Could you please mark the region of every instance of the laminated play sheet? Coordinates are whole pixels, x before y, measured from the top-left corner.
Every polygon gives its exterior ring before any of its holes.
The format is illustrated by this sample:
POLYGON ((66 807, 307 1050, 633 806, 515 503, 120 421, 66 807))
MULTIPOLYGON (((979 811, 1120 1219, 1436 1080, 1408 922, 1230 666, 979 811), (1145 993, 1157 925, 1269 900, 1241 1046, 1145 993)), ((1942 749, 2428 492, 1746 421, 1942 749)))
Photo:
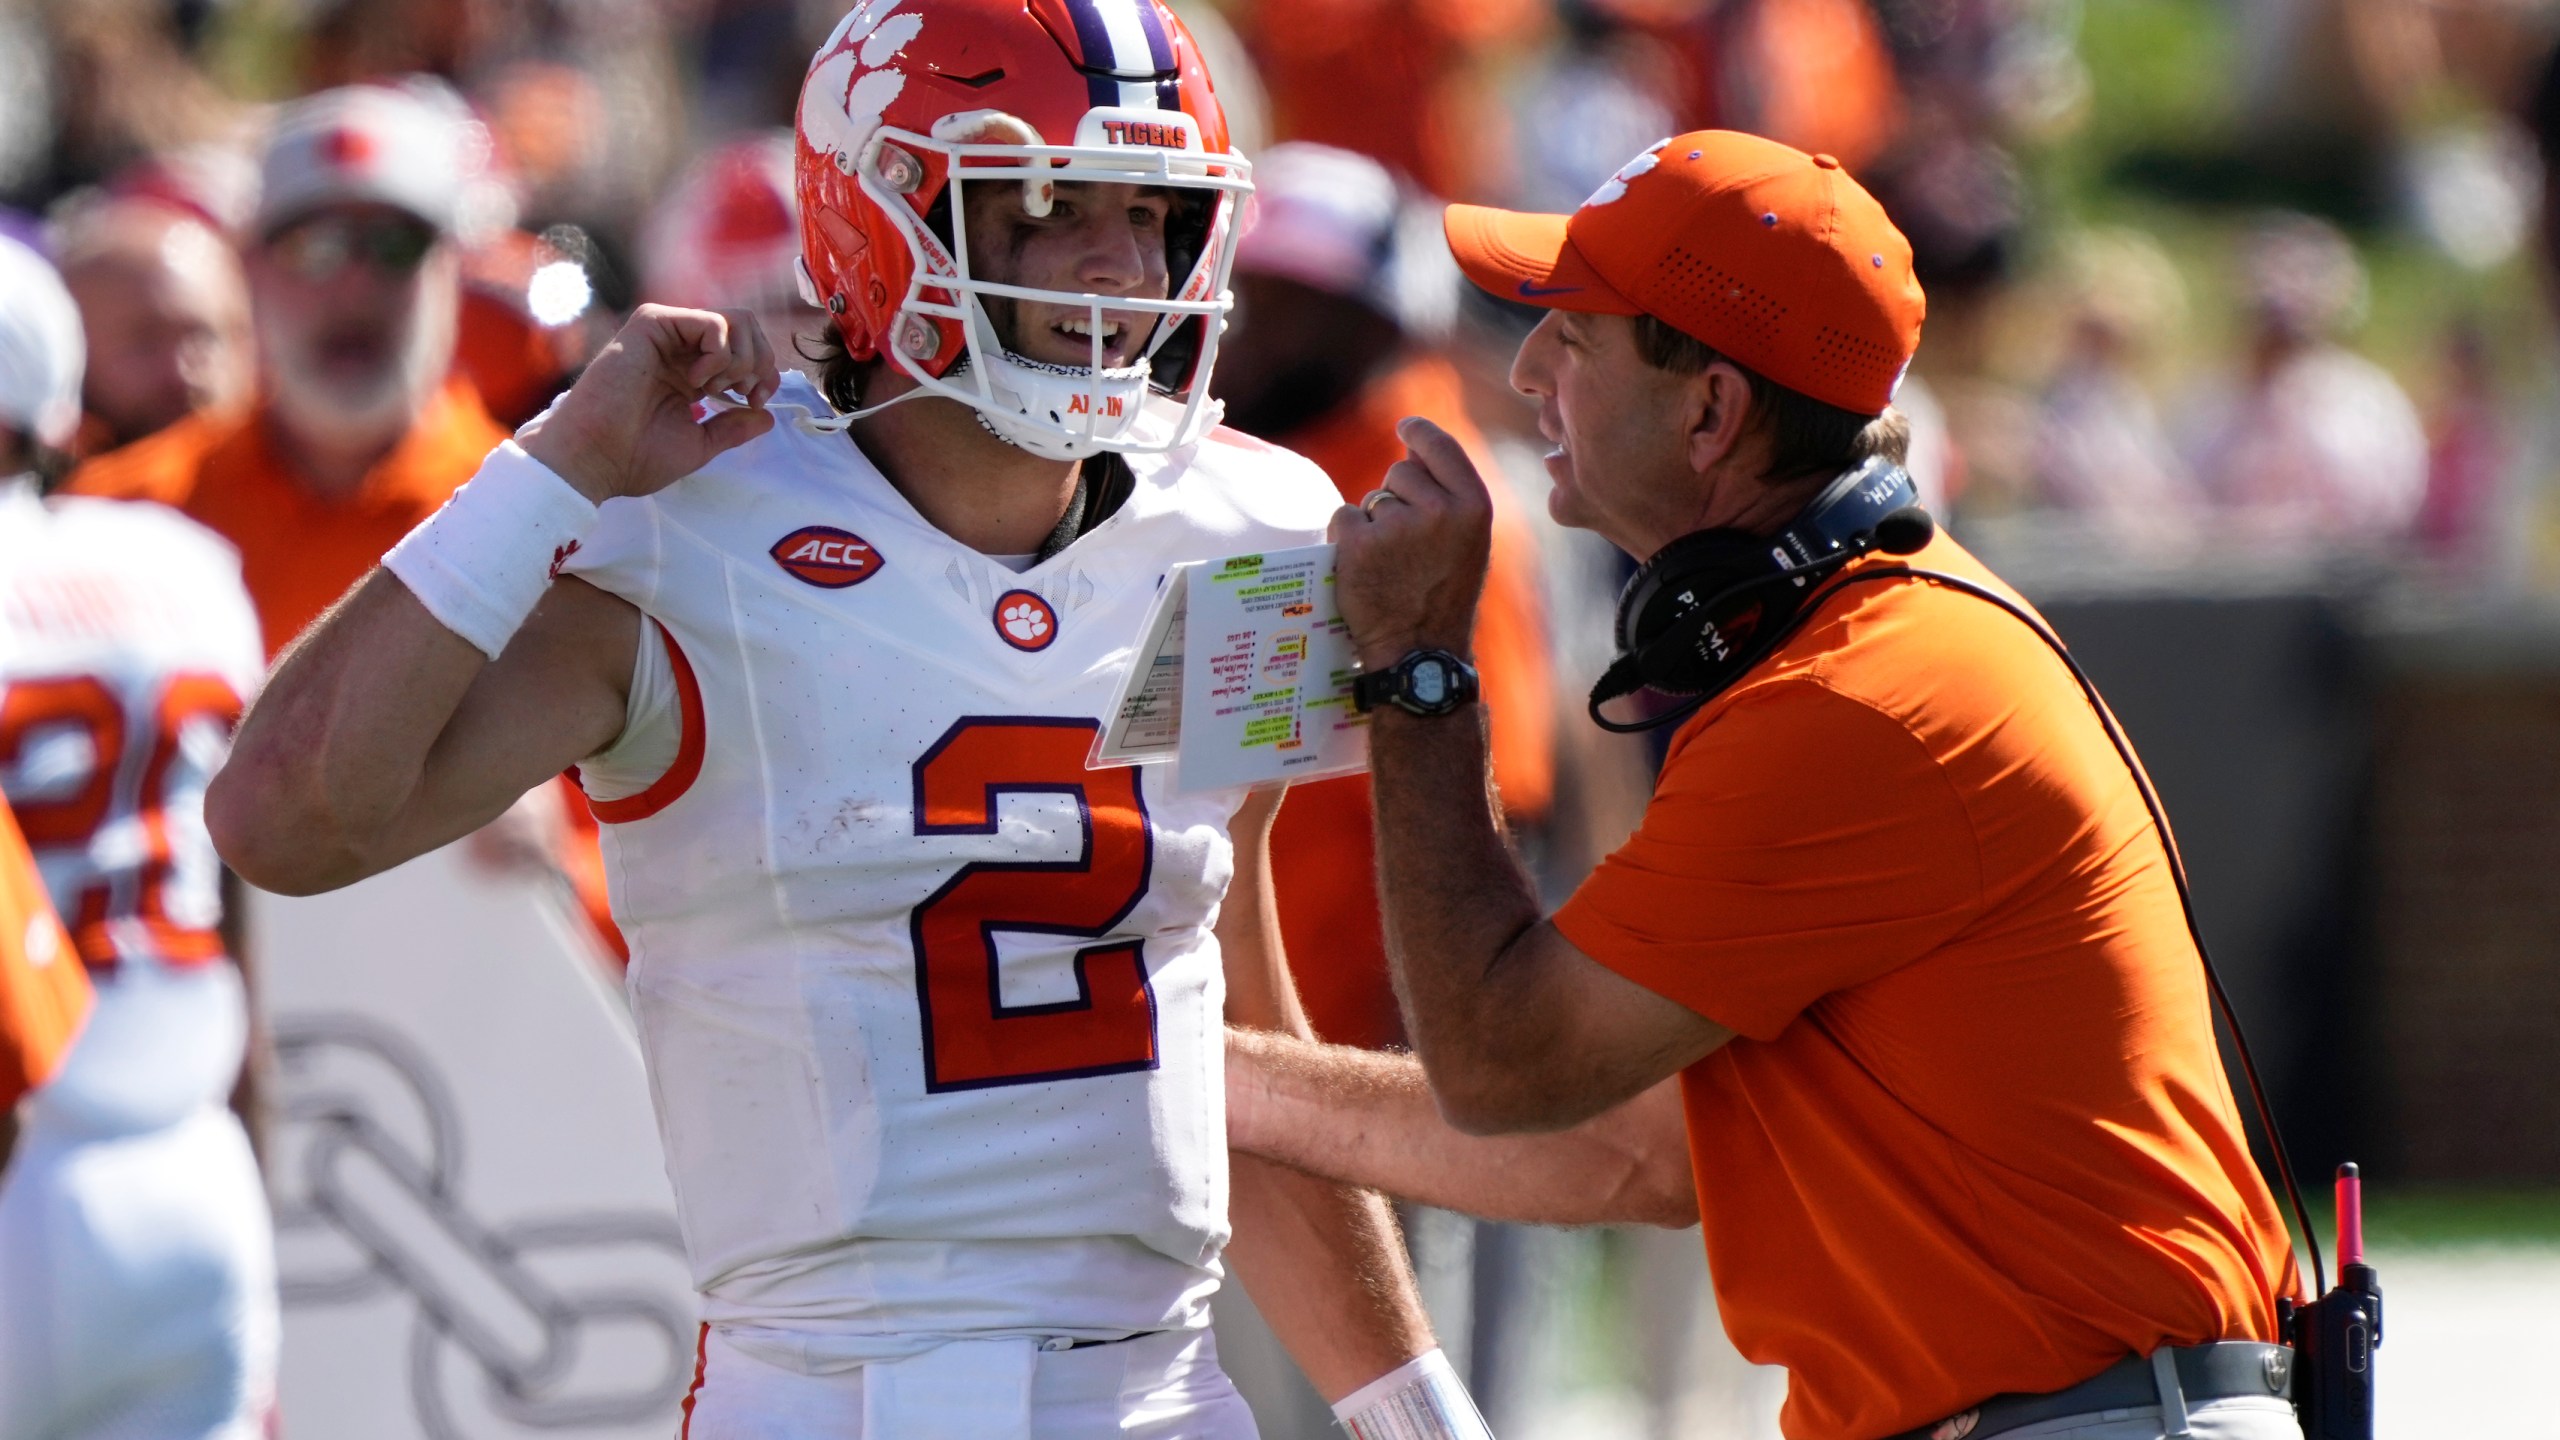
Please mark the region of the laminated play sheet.
POLYGON ((1088 762, 1096 766, 1176 762, 1178 789, 1192 791, 1353 773, 1367 768, 1366 721, 1350 701, 1354 662, 1350 638, 1335 603, 1333 546, 1318 545, 1180 565, 1170 572, 1145 625, 1110 718, 1088 762))

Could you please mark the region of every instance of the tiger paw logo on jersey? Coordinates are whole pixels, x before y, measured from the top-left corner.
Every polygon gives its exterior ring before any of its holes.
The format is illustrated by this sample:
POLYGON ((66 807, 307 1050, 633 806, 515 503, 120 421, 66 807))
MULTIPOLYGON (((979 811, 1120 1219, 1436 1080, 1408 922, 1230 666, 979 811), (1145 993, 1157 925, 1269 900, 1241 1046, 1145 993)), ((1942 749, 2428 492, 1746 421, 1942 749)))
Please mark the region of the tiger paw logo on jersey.
POLYGON ((1027 653, 1046 649, 1056 638, 1058 623, 1056 613, 1044 598, 1028 590, 1012 590, 997 598, 993 616, 997 633, 1010 645, 1027 653))
POLYGON ((859 536, 834 527, 810 526, 794 531, 775 544, 769 552, 781 567, 796 578, 816 587, 836 589, 851 587, 878 572, 884 562, 878 552, 859 536))

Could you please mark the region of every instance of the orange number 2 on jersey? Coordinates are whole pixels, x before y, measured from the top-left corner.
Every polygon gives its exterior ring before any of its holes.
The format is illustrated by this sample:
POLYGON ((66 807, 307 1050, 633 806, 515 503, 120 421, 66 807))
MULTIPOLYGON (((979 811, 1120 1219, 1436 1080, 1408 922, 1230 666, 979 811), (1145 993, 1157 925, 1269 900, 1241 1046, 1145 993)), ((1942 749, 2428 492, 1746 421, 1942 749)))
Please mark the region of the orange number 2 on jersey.
POLYGON ((1072 796, 1081 815, 1084 854, 1071 862, 970 862, 911 913, 928 1090, 936 1092, 1144 1070, 1157 1064, 1154 1000, 1138 939, 1088 947, 1075 954, 1076 999, 1012 1006, 1004 1003, 996 933, 1009 932, 1101 938, 1128 916, 1145 892, 1152 862, 1152 833, 1134 769, 1087 770, 1084 765, 1098 723, 1088 719, 963 717, 913 768, 916 831, 920 835, 995 834, 1000 796, 1009 792, 1072 796))
POLYGON ((128 747, 128 719, 108 685, 91 675, 20 680, 0 690, 0 770, 20 764, 28 742, 42 730, 65 729, 83 733, 90 748, 90 767, 75 791, 63 796, 12 802, 31 849, 90 848, 102 827, 128 812, 117 800, 129 792, 140 843, 130 865, 102 872, 82 888, 66 918, 82 958, 94 968, 109 968, 117 959, 112 920, 138 919, 161 957, 175 963, 201 962, 222 954, 222 941, 212 929, 180 923, 168 914, 165 896, 175 865, 166 812, 168 774, 180 755, 188 726, 207 722, 227 730, 241 718, 242 702, 230 683, 213 674, 183 673, 170 678, 148 718, 149 750, 138 754, 128 747), (140 767, 128 775, 129 755, 140 767))

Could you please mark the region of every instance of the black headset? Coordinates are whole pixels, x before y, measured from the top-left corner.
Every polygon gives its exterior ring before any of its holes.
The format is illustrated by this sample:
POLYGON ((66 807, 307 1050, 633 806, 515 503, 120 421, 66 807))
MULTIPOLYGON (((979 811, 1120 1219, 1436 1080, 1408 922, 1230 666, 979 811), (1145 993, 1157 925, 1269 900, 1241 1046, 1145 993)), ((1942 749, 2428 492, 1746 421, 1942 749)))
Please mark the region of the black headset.
POLYGON ((2023 623, 2066 666, 2133 779, 2166 852, 2184 918, 2216 1005, 2229 1029, 2281 1183, 2311 1255, 2315 1299, 2327 1290, 2323 1255, 2244 1033, 2197 921, 2183 861, 2159 798, 2093 681, 2047 624, 2019 602, 1970 578, 1906 565, 1878 566, 1831 580, 1848 563, 1871 552, 1912 555, 1935 538, 1936 526, 1903 468, 1877 457, 1849 470, 1827 485, 1793 522, 1772 538, 1715 528, 1676 539, 1641 565, 1622 590, 1616 617, 1617 656, 1591 691, 1590 714, 1595 723, 1617 734, 1649 730, 1689 715, 1743 678, 1837 595, 1858 585, 1903 581, 1937 585, 1987 602, 2023 623), (1599 707, 1641 688, 1683 698, 1669 710, 1632 722, 1607 720, 1599 707))
POLYGON ((1806 603, 1818 583, 1852 560, 1876 550, 1907 555, 1925 546, 1936 531, 1906 471, 1878 457, 1847 471, 1828 484, 1790 525, 1772 538, 1732 529, 1708 529, 1674 540, 1642 565, 1623 588, 1615 616, 1620 653, 1593 688, 1589 707, 1594 722, 1618 734, 1650 729, 1687 715, 1733 684, 1776 649, 1812 613, 1806 603), (1687 698, 1684 704, 1636 722, 1611 721, 1600 714, 1600 705, 1642 688, 1687 698))

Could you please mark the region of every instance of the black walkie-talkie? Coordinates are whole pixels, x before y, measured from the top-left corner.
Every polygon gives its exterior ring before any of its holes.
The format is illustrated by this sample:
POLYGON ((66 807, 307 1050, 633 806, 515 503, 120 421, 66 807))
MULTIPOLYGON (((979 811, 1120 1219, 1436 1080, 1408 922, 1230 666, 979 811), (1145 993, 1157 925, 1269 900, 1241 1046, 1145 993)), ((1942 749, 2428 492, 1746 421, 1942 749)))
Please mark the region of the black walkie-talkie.
POLYGON ((2375 1269, 2365 1262, 2358 1167, 2351 1163, 2340 1166, 2336 1182, 2338 1285, 2316 1300, 2293 1310, 2285 1322, 2287 1337, 2297 1354, 2293 1399, 2306 1440, 2374 1440, 2374 1355, 2382 1339, 2382 1295, 2375 1269))

